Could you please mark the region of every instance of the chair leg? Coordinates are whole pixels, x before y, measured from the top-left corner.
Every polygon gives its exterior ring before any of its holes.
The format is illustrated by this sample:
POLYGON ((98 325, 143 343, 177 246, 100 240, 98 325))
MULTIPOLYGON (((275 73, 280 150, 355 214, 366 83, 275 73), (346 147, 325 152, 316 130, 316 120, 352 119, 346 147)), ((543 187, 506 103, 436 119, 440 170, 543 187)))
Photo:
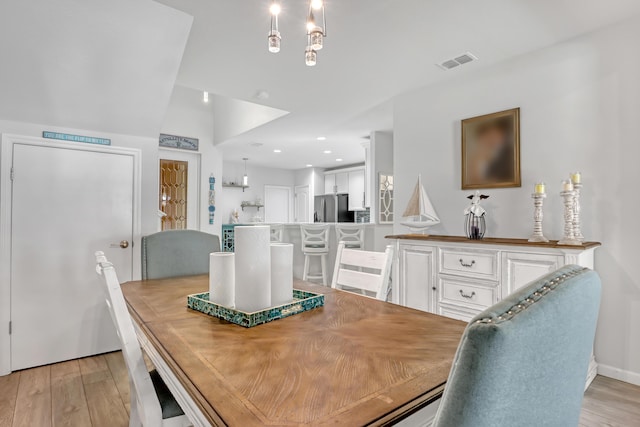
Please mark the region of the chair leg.
POLYGON ((327 281, 326 262, 326 255, 322 255, 321 258, 322 277, 323 285, 326 286, 327 286, 327 281))
POLYGON ((308 280, 309 266, 309 256, 305 254, 305 258, 303 272, 303 280, 306 281, 308 280))

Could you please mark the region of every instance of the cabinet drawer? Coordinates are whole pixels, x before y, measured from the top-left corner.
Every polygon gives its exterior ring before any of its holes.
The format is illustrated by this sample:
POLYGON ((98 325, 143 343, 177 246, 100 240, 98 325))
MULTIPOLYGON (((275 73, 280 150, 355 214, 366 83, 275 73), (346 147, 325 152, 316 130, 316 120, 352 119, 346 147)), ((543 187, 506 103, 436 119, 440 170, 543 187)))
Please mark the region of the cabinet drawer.
POLYGON ((454 278, 444 277, 440 277, 439 283, 440 293, 440 302, 456 305, 460 305, 484 310, 494 304, 498 299, 497 283, 479 283, 461 280, 454 278))
POLYGON ((440 253, 441 267, 441 272, 451 274, 482 278, 492 280, 498 280, 498 253, 495 251, 469 250, 441 249, 440 253))

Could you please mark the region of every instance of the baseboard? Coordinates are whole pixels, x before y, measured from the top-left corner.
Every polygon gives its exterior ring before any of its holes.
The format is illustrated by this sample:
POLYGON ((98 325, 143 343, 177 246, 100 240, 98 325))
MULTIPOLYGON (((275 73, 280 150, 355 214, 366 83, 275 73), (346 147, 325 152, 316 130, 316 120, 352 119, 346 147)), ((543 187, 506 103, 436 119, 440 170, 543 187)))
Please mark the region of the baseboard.
POLYGON ((640 373, 630 371, 617 368, 599 363, 598 366, 598 374, 601 375, 640 386, 640 373))

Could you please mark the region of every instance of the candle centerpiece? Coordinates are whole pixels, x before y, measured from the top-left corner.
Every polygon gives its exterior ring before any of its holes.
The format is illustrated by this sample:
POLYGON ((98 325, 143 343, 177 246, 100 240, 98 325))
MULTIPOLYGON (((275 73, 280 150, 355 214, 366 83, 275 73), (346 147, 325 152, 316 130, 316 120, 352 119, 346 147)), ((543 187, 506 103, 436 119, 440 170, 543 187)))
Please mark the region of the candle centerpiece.
POLYGON ((532 236, 527 240, 530 242, 546 242, 550 241, 543 235, 543 229, 542 225, 543 219, 543 202, 546 197, 545 188, 545 184, 541 182, 534 185, 534 193, 532 193, 532 197, 534 201, 534 228, 532 236))
POLYGON ((244 327, 251 327, 300 313, 324 305, 324 295, 300 290, 293 289, 293 244, 283 243, 271 243, 271 231, 269 226, 239 226, 234 228, 235 246, 235 253, 224 252, 210 253, 209 292, 187 296, 187 307, 220 318, 244 327))

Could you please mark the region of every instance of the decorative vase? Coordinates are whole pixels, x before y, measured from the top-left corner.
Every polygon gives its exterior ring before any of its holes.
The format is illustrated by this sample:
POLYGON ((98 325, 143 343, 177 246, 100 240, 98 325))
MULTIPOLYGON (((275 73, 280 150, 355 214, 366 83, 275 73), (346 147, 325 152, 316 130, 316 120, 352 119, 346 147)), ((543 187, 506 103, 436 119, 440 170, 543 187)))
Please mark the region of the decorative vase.
POLYGON ((465 215, 465 233, 467 238, 473 240, 479 240, 483 238, 486 232, 486 228, 485 215, 477 216, 471 213, 465 215))

